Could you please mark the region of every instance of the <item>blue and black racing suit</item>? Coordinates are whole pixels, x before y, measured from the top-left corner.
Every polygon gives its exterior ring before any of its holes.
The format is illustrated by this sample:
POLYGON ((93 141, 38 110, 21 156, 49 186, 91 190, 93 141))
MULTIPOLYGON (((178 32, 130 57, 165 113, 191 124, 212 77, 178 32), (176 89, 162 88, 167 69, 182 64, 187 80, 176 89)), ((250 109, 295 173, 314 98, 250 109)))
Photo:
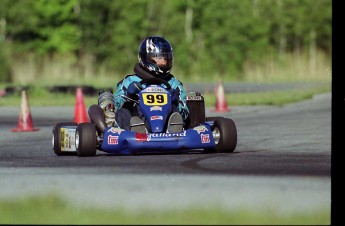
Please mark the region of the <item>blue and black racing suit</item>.
MULTIPOLYGON (((141 74, 136 73, 136 74, 127 75, 124 79, 120 81, 117 85, 116 91, 114 95, 115 101, 114 105, 117 113, 121 108, 128 108, 131 114, 123 115, 119 115, 116 120, 120 127, 125 129, 129 129, 129 121, 131 117, 135 115, 140 116, 140 113, 130 107, 132 105, 125 105, 129 103, 120 95, 126 95, 126 91, 129 85, 133 82, 139 82, 146 77, 141 74)), ((186 92, 184 88, 182 83, 172 75, 170 74, 164 78, 170 85, 171 89, 175 89, 179 91, 179 99, 178 104, 179 105, 175 106, 176 111, 180 113, 185 122, 188 118, 189 114, 189 110, 187 106, 186 99, 186 92)), ((143 88, 147 87, 143 83, 143 88)), ((161 85, 166 88, 168 88, 163 84, 161 85)), ((151 76, 153 75, 148 75, 151 76)))

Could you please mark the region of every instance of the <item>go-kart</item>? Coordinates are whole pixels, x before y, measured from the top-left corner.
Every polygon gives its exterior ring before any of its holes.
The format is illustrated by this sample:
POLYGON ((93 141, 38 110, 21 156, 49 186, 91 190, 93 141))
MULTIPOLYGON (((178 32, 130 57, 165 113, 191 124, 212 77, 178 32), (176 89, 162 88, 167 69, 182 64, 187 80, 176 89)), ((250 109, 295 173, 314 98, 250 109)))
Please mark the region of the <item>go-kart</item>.
POLYGON ((167 132, 167 122, 172 109, 171 98, 169 91, 171 87, 165 80, 156 78, 154 79, 148 79, 141 81, 147 85, 144 89, 140 91, 138 101, 127 97, 127 101, 132 101, 136 103, 146 120, 147 133, 139 133, 129 130, 125 130, 118 127, 108 126, 104 123, 104 111, 96 104, 90 107, 88 112, 91 119, 91 123, 80 123, 68 122, 58 123, 54 126, 52 140, 53 149, 56 155, 94 156, 97 150, 112 154, 126 155, 131 154, 182 152, 199 149, 208 152, 234 152, 237 142, 237 130, 233 119, 222 117, 205 117, 205 108, 203 96, 197 92, 193 92, 187 93, 186 102, 190 111, 189 120, 184 126, 182 132, 172 133, 167 132), (167 88, 161 85, 164 84, 167 88))

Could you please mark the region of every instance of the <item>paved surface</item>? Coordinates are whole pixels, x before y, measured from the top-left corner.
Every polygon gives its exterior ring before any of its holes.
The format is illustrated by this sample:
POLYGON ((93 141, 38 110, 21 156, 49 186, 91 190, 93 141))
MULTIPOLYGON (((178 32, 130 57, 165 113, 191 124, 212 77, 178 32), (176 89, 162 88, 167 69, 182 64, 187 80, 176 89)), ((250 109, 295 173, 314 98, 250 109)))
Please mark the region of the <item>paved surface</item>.
POLYGON ((209 207, 218 206, 231 209, 248 208, 254 210, 273 210, 278 213, 305 212, 321 209, 330 211, 331 197, 331 93, 317 95, 313 99, 278 107, 267 106, 245 107, 230 107, 230 112, 220 114, 207 108, 207 116, 221 115, 235 120, 238 132, 238 146, 233 154, 207 154, 200 152, 181 154, 126 156, 111 156, 102 152, 97 152, 97 157, 81 158, 74 156, 57 157, 53 152, 51 145, 51 128, 56 122, 69 121, 73 118, 73 107, 34 107, 31 111, 35 127, 41 128, 38 132, 22 133, 14 133, 9 130, 17 126, 18 114, 18 107, 0 107, 0 198, 22 197, 31 194, 40 194, 55 192, 63 195, 77 205, 88 206, 99 205, 113 208, 122 207, 130 210, 147 209, 182 208, 194 205, 209 207))

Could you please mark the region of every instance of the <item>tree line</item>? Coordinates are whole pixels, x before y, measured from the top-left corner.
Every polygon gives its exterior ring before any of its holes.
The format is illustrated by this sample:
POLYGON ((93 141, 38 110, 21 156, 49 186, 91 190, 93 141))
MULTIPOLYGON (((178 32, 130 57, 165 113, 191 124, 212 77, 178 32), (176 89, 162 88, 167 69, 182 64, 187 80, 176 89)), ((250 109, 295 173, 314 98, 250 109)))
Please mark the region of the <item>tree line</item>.
POLYGON ((100 67, 125 73, 137 62, 137 51, 139 44, 144 37, 151 35, 159 35, 167 38, 173 44, 175 57, 175 70, 182 72, 186 75, 193 74, 205 75, 212 71, 220 75, 239 76, 244 63, 259 64, 267 57, 278 57, 291 53, 308 52, 312 58, 315 51, 321 51, 330 56, 332 47, 332 0, 326 0, 167 0, 11 0, 0 0, 0 81, 7 82, 11 80, 9 59, 27 53, 33 54, 40 57, 52 58, 66 54, 72 55, 76 60, 76 67, 80 66, 80 62, 87 57, 91 57, 96 69, 100 67))

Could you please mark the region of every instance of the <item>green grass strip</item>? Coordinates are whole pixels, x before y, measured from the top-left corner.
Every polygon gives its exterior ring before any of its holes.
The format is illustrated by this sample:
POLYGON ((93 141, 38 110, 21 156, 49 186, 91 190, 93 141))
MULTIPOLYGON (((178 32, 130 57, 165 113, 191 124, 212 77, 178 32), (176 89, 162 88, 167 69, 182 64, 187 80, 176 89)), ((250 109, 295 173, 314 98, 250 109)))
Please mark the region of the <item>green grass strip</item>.
MULTIPOLYGON (((244 93, 228 93, 225 95, 228 105, 232 106, 241 105, 283 105, 289 103, 311 98, 313 95, 331 91, 331 86, 326 84, 322 86, 306 89, 287 90, 279 91, 262 92, 244 93)), ((43 88, 33 88, 28 91, 29 102, 30 106, 74 106, 76 100, 74 94, 51 93, 43 88)), ((20 91, 16 93, 8 96, 0 97, 0 106, 20 106, 21 100, 21 96, 20 91)), ((216 102, 216 97, 212 92, 203 94, 205 101, 205 107, 214 107, 216 102)), ((97 103, 97 96, 88 96, 84 95, 85 106, 90 106, 97 103)))
POLYGON ((167 224, 171 225, 184 224, 210 225, 219 224, 248 224, 281 225, 279 224, 291 225, 295 224, 302 225, 306 224, 317 225, 330 224, 330 213, 326 210, 315 211, 304 213, 279 214, 274 210, 267 210, 263 209, 255 212, 248 210, 228 210, 212 206, 203 206, 178 209, 154 211, 150 210, 134 211, 125 211, 119 207, 115 209, 81 207, 77 207, 72 205, 58 196, 50 194, 45 196, 34 196, 23 199, 11 200, 4 200, 0 201, 0 224, 92 224, 90 225, 99 224, 138 224, 142 225, 153 224, 167 224))
MULTIPOLYGON (((260 105, 274 105, 279 106, 290 103, 304 100, 312 98, 314 95, 322 93, 331 92, 331 86, 323 86, 321 87, 312 88, 306 89, 284 90, 280 91, 258 92, 246 93, 234 93, 226 94, 225 97, 228 105, 231 106, 260 105)), ((205 106, 212 107, 210 106, 215 106, 216 100, 216 96, 212 94, 203 95, 205 100, 205 106)))

